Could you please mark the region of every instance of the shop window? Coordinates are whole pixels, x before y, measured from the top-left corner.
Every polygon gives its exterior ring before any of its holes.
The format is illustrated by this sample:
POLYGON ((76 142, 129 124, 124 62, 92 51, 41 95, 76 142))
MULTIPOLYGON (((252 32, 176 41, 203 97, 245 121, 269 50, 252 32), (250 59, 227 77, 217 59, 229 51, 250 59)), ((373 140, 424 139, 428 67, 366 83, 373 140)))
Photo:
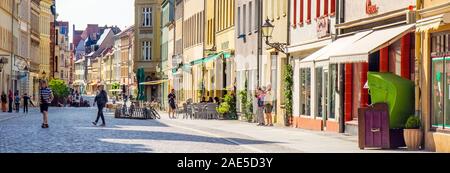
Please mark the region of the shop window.
POLYGON ((336 119, 336 90, 338 82, 338 76, 337 65, 335 64, 331 65, 330 66, 330 83, 329 88, 330 92, 329 103, 330 111, 329 115, 329 119, 336 119))
POLYGON ((449 129, 450 127, 450 53, 450 37, 450 33, 440 33, 432 35, 432 68, 431 72, 432 84, 431 88, 432 98, 432 110, 431 123, 434 128, 438 128, 449 129))
POLYGON ((310 116, 311 114, 311 70, 308 68, 303 68, 305 69, 300 69, 300 114, 306 116, 310 116))
POLYGON ((324 113, 323 114, 324 110, 324 96, 327 94, 325 94, 323 89, 324 83, 325 83, 323 79, 325 79, 323 71, 324 73, 323 67, 318 67, 320 68, 316 68, 316 88, 315 86, 317 99, 316 98, 317 113, 317 117, 323 117, 324 113))

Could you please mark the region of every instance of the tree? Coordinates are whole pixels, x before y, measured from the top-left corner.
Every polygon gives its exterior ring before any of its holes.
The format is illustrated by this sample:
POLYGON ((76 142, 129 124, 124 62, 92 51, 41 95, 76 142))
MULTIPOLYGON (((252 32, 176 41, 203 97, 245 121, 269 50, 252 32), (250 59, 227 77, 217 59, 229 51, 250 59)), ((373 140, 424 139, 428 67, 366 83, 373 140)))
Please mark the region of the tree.
POLYGON ((248 80, 247 78, 245 79, 244 90, 240 91, 239 94, 240 99, 242 107, 242 110, 244 115, 249 122, 252 121, 252 111, 253 113, 252 106, 253 106, 251 96, 249 100, 248 93, 248 80))
POLYGON ((49 82, 49 86, 51 89, 55 98, 53 100, 52 105, 56 105, 57 107, 61 102, 61 104, 65 102, 66 98, 68 97, 70 93, 70 89, 64 81, 59 79, 54 79, 49 82))

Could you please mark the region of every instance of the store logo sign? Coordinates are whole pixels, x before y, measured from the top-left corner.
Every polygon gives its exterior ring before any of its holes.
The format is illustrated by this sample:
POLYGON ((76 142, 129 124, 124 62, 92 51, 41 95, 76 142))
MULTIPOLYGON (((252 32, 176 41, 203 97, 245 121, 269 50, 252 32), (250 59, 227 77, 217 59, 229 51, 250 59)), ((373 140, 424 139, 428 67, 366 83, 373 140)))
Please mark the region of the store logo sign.
POLYGON ((376 5, 372 4, 371 0, 366 0, 366 14, 370 14, 368 15, 374 14, 378 12, 378 7, 376 5))

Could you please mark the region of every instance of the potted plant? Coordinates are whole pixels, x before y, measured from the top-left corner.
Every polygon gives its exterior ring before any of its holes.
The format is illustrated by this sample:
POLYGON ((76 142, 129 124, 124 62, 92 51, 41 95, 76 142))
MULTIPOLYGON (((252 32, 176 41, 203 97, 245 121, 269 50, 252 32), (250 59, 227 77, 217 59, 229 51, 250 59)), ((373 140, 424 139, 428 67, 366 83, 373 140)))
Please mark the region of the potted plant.
POLYGON ((405 142, 407 146, 408 150, 419 150, 422 143, 423 133, 421 127, 421 122, 420 118, 415 116, 410 116, 412 117, 409 117, 405 126, 404 132, 404 136, 405 142))

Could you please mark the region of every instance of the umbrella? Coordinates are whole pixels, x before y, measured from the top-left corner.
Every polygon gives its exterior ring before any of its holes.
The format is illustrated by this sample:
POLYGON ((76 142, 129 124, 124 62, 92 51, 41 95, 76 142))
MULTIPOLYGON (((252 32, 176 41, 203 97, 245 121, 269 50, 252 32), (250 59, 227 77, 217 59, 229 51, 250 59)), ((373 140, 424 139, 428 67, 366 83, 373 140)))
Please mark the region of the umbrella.
MULTIPOLYGON (((144 82, 145 78, 145 73, 143 68, 139 68, 137 72, 138 72, 137 77, 138 79, 138 83, 140 83, 144 82)), ((145 100, 144 86, 140 85, 138 87, 138 100, 145 100)))

